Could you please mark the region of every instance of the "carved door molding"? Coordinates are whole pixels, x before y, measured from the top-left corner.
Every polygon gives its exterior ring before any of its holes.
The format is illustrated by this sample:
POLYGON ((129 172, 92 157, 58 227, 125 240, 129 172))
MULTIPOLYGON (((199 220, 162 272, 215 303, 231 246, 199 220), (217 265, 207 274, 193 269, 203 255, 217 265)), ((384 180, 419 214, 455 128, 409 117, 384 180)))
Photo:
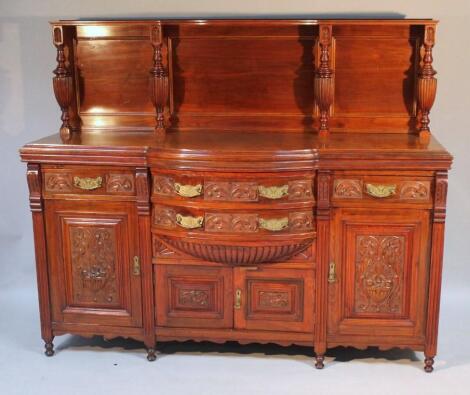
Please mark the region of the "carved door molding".
POLYGON ((46 228, 50 254, 50 269, 53 320, 72 324, 85 321, 90 324, 117 326, 130 326, 134 327, 142 325, 141 275, 133 274, 131 264, 133 257, 138 255, 138 236, 135 204, 128 202, 94 204, 93 209, 89 209, 86 202, 56 201, 47 201, 46 228))
POLYGON ((356 342, 373 343, 375 340, 378 344, 387 343, 386 336, 402 337, 410 341, 421 339, 424 334, 426 285, 429 248, 429 213, 424 210, 396 210, 392 212, 378 209, 373 211, 362 209, 336 209, 333 216, 332 247, 331 261, 336 264, 336 280, 328 284, 328 337, 330 342, 351 342, 351 335, 356 335, 356 342))

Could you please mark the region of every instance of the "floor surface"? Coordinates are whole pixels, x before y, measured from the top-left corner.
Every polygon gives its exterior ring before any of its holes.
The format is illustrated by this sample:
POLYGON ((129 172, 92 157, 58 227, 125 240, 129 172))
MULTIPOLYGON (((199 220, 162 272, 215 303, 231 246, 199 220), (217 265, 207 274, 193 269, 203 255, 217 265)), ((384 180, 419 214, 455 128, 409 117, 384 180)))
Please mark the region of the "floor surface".
POLYGON ((315 370, 311 349, 307 347, 283 347, 272 345, 254 345, 242 346, 232 342, 222 345, 189 342, 181 343, 172 342, 159 344, 159 356, 156 362, 147 362, 145 351, 141 342, 121 339, 106 341, 99 337, 88 339, 72 336, 63 336, 55 339, 56 355, 50 358, 44 356, 39 331, 38 312, 36 292, 31 283, 26 288, 7 286, 0 295, 0 394, 49 394, 137 394, 141 393, 160 394, 248 395, 253 394, 401 394, 470 394, 470 296, 466 292, 447 294, 443 297, 439 349, 434 371, 431 375, 423 372, 423 354, 405 350, 379 351, 373 348, 363 351, 336 347, 328 352, 324 370, 315 370))

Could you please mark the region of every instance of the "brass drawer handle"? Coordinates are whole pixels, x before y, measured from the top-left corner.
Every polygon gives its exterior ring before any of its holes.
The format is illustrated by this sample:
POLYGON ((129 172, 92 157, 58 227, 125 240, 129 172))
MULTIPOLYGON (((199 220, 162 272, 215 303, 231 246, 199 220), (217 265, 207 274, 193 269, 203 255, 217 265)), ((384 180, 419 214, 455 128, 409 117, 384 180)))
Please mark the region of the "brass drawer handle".
POLYGON ((281 186, 269 186, 271 187, 260 186, 258 187, 258 191, 260 196, 263 197, 270 199, 279 199, 287 195, 288 195, 288 185, 283 185, 281 186))
POLYGON ((196 217, 188 216, 184 216, 180 214, 176 214, 176 221, 178 225, 184 228, 189 229, 201 228, 203 226, 204 218, 205 217, 200 216, 196 217))
POLYGON ((183 197, 187 197, 190 198, 198 196, 200 196, 202 192, 202 184, 192 185, 185 185, 178 183, 174 183, 174 189, 177 194, 183 197))
POLYGON ((397 186, 396 184, 368 184, 370 183, 366 184, 366 192, 370 195, 377 198, 384 198, 389 197, 395 195, 397 186))
POLYGON ((140 264, 140 260, 138 256, 134 256, 133 261, 133 275, 135 276, 139 276, 141 273, 140 264))
POLYGON ((275 231, 280 231, 288 227, 289 223, 289 221, 288 217, 282 217, 284 218, 270 219, 266 219, 260 218, 259 220, 259 224, 260 228, 270 231, 277 232, 275 231))
POLYGON ((334 262, 331 262, 329 265, 328 278, 328 283, 332 283, 336 282, 337 278, 336 273, 336 266, 334 262))
POLYGON ((239 309, 241 308, 242 300, 242 293, 241 289, 237 289, 235 293, 235 302, 234 307, 235 309, 239 309))
POLYGON ((101 187, 103 179, 99 176, 95 178, 91 178, 85 177, 83 178, 76 176, 73 178, 74 186, 76 187, 85 190, 93 190, 101 187))

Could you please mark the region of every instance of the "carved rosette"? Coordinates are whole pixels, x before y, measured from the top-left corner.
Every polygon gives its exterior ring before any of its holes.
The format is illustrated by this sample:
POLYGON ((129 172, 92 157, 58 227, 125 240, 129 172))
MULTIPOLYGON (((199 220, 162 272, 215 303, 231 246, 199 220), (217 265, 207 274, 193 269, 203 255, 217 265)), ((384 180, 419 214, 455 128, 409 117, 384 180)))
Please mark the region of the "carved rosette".
POLYGON ((432 65, 433 62, 432 51, 435 41, 435 26, 425 26, 423 42, 424 54, 422 60, 422 65, 418 73, 417 96, 418 108, 421 114, 419 131, 421 136, 424 137, 430 133, 429 122, 430 124, 429 114, 435 100, 437 85, 436 72, 432 65))
POLYGON ((62 26, 53 26, 53 43, 57 50, 57 66, 53 72, 55 76, 53 79, 53 88, 56 99, 61 109, 62 114, 61 117, 62 124, 60 130, 60 136, 65 141, 70 141, 72 129, 70 122, 69 108, 72 102, 74 90, 73 80, 71 74, 66 65, 66 59, 65 55, 63 30, 62 26))
POLYGON ((320 62, 316 72, 314 82, 314 92, 316 104, 318 105, 320 112, 320 125, 319 130, 321 134, 329 131, 329 114, 334 95, 333 72, 330 65, 330 52, 332 41, 332 25, 320 25, 319 30, 320 62))
POLYGON ((403 236, 357 236, 357 242, 356 265, 356 277, 355 310, 360 313, 385 313, 398 314, 402 312, 402 288, 404 276, 404 255, 405 241, 403 236))
POLYGON ((150 72, 151 77, 150 82, 150 88, 151 98, 156 110, 156 121, 155 130, 157 134, 161 134, 165 132, 166 125, 165 118, 165 109, 168 103, 169 92, 168 77, 168 73, 163 63, 163 56, 162 51, 163 43, 162 24, 159 22, 151 28, 151 42, 154 50, 153 59, 153 67, 150 72))

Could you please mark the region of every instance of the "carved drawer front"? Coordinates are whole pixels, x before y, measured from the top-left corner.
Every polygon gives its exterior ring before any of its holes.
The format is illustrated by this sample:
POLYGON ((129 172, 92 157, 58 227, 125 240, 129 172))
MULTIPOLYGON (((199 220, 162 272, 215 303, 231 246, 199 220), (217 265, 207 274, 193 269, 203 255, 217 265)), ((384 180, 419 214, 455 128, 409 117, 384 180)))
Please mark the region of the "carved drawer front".
POLYGON ((184 176, 177 174, 166 174, 154 173, 153 178, 153 196, 158 199, 170 198, 194 200, 202 200, 210 202, 228 202, 239 203, 254 202, 265 203, 314 201, 312 176, 281 177, 277 174, 256 176, 241 179, 239 174, 227 174, 219 176, 184 176))
POLYGON ((313 232, 315 225, 314 218, 312 209, 302 210, 282 210, 244 211, 243 212, 237 211, 196 210, 183 207, 160 205, 154 205, 153 210, 153 227, 160 229, 214 233, 247 234, 268 233, 266 234, 300 233, 313 232))
POLYGON ((336 336, 363 335, 367 338, 371 336, 406 336, 421 340, 424 333, 424 322, 428 251, 429 221, 429 210, 378 210, 372 211, 364 209, 338 209, 335 218, 336 243, 332 258, 335 274, 329 277, 329 333, 336 336))
POLYGON ((234 268, 234 301, 235 327, 241 329, 270 330, 308 332, 313 331, 314 275, 314 270, 268 269, 254 267, 234 268))
POLYGON ((53 320, 59 322, 79 324, 85 321, 89 324, 141 327, 142 313, 140 263, 136 215, 134 204, 130 202, 110 202, 94 203, 92 210, 86 202, 51 200, 46 202, 46 231, 48 235, 48 242, 53 320))
POLYGON ((196 266, 155 265, 156 293, 155 297, 156 313, 156 326, 230 328, 233 324, 232 306, 233 302, 232 293, 232 269, 196 266))
POLYGON ((72 166, 68 167, 47 167, 43 169, 43 189, 45 198, 63 195, 88 195, 97 196, 102 195, 127 197, 132 198, 136 195, 135 180, 135 173, 131 170, 127 168, 109 168, 95 167, 72 166))
POLYGON ((389 203, 417 204, 428 206, 432 204, 432 177, 392 176, 349 174, 337 174, 333 182, 332 195, 332 200, 335 205, 342 205, 361 204, 361 202, 383 204, 389 203))

